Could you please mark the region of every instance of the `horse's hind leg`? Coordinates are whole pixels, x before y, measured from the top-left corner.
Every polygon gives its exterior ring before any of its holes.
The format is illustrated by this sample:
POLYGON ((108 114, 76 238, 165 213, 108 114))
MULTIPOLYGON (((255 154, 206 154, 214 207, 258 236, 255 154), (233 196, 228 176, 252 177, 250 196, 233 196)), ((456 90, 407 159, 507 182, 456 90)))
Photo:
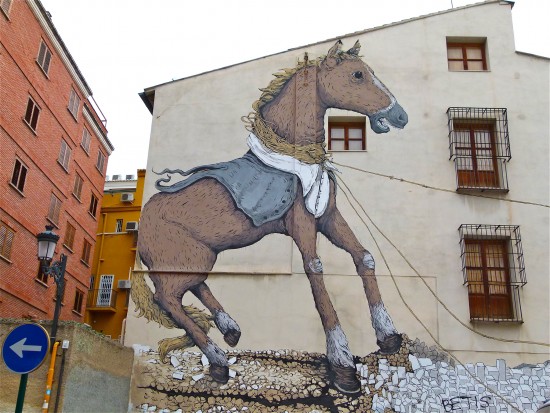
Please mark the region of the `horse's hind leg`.
POLYGON ((197 325, 185 312, 182 307, 182 298, 185 292, 197 284, 202 282, 206 277, 205 275, 173 274, 160 274, 152 272, 150 277, 155 286, 155 291, 154 298, 160 307, 165 310, 178 326, 184 329, 194 342, 206 356, 210 362, 210 371, 211 375, 214 380, 222 383, 227 383, 229 371, 228 364, 225 354, 197 325))
POLYGON ((224 309, 214 296, 205 282, 201 282, 201 283, 191 288, 191 290, 196 297, 207 307, 214 317, 214 321, 217 327, 223 335, 226 343, 232 347, 237 345, 241 335, 241 330, 237 323, 226 313, 224 309))

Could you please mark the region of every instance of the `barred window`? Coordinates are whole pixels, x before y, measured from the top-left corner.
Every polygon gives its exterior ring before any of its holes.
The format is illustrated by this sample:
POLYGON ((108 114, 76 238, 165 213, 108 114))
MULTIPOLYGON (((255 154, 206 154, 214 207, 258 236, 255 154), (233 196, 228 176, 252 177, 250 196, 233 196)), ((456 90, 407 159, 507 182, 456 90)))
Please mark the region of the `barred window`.
POLYGON ((451 107, 447 111, 448 118, 449 136, 450 159, 454 160, 457 180, 457 190, 489 190, 508 191, 508 184, 506 164, 511 158, 508 130, 507 110, 500 108, 451 107))
POLYGON ((459 227, 464 283, 468 288, 470 315, 471 320, 492 321, 510 321, 521 322, 522 318, 519 291, 519 287, 526 284, 525 269, 519 227, 507 225, 464 225, 459 227))
POLYGON ((42 39, 39 49, 38 55, 36 60, 38 64, 47 76, 49 70, 52 55, 49 49, 43 40, 42 39))
POLYGON ((15 232, 8 227, 4 222, 0 222, 0 256, 1 256, 9 260, 11 257, 11 253, 13 242, 15 236, 15 232))

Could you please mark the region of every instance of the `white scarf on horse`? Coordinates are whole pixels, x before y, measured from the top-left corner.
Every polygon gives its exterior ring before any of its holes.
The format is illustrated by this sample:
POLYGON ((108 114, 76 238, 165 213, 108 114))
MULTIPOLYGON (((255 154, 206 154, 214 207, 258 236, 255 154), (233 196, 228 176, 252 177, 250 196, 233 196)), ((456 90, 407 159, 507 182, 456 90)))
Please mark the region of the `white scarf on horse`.
POLYGON ((303 190, 303 194, 307 210, 317 218, 323 215, 328 205, 330 190, 329 177, 327 171, 331 170, 338 171, 329 161, 318 164, 307 164, 287 155, 282 154, 275 152, 264 146, 258 138, 251 132, 246 142, 252 152, 265 164, 276 169, 296 175, 300 180, 303 190))

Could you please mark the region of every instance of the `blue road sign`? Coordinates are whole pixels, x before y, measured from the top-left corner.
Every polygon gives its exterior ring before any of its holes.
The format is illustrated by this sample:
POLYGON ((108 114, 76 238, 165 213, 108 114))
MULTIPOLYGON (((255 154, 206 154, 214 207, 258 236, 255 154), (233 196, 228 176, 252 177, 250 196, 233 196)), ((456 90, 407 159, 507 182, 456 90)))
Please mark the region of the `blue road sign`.
POLYGON ((2 346, 2 358, 8 369, 14 373, 25 374, 33 371, 41 365, 48 353, 50 340, 48 332, 41 326, 37 324, 24 324, 17 327, 8 334, 2 346))

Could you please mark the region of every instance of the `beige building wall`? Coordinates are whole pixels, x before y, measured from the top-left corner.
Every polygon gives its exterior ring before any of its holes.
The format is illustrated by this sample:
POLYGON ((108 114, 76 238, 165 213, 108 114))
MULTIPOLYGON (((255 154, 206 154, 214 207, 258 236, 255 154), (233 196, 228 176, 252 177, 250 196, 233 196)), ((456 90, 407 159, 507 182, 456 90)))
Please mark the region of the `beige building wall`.
MULTIPOLYGON (((351 48, 356 40, 361 41, 363 58, 391 91, 408 114, 410 123, 403 129, 377 135, 367 127, 367 150, 358 152, 332 152, 343 179, 366 212, 452 312, 467 325, 482 333, 511 340, 549 342, 549 130, 549 59, 515 52, 510 3, 494 1, 393 24, 343 37, 344 48, 351 48), (463 284, 458 229, 461 224, 520 225, 528 284, 519 289, 524 323, 469 323, 468 292, 463 284), (509 193, 476 193, 482 197, 457 194, 455 165, 450 159, 446 110, 451 106, 507 108, 512 159, 507 165, 509 193), (446 37, 487 37, 488 72, 450 72, 447 67, 446 37), (391 179, 362 172, 358 169, 398 178, 391 179), (436 189, 405 183, 399 179, 417 182, 436 189)), ((155 96, 147 171, 160 171, 165 168, 180 169, 230 160, 244 155, 248 133, 239 119, 250 112, 253 103, 278 69, 294 67, 307 51, 310 60, 326 53, 335 39, 146 89, 146 94, 155 96)), ((289 237, 271 234, 253 246, 221 253, 207 283, 230 315, 239 323, 243 333, 237 348, 257 350, 283 348, 325 352, 325 337, 304 272, 301 256, 289 237)), ((494 362, 496 358, 505 358, 510 365, 548 360, 548 347, 495 341, 473 334, 453 319, 383 235, 371 227, 382 254, 362 221, 369 222, 359 207, 360 219, 340 189, 337 196, 338 207, 360 240, 376 259, 378 280, 384 302, 399 331, 433 345, 432 336, 464 362, 494 362), (405 301, 430 332, 420 325, 405 305, 405 301)), ((323 264, 327 287, 354 354, 366 354, 377 349, 366 300, 351 258, 319 234, 318 252, 323 264)), ((167 330, 136 316, 131 302, 124 343, 155 346, 160 338, 181 335, 181 331, 167 330)), ((155 173, 147 173, 143 203, 155 193, 155 173)), ((226 346, 218 331, 213 329, 210 335, 222 347, 226 346)), ((183 301, 202 307, 189 293, 183 301)), ((330 109, 326 117, 349 114, 330 109)))

